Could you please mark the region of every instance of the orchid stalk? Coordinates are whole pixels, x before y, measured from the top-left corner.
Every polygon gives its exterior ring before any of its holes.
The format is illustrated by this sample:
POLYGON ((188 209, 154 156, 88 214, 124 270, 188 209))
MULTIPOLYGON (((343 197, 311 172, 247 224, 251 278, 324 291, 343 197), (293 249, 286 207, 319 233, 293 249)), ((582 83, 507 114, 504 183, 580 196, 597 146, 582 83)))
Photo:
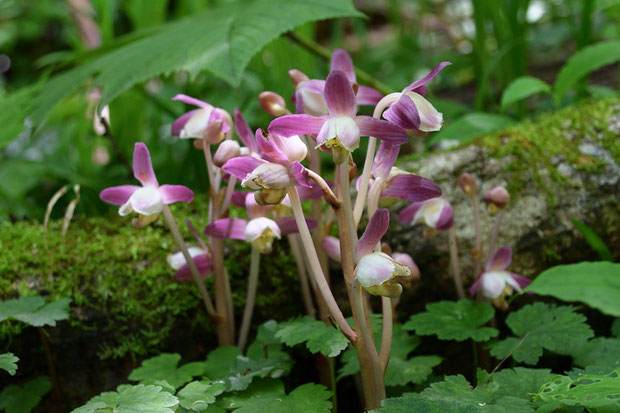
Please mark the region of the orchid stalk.
POLYGON ((249 272, 246 298, 246 302, 239 334, 238 347, 243 351, 246 344, 251 322, 255 302, 256 292, 258 284, 258 280, 260 261, 260 253, 257 249, 253 248, 251 253, 250 274, 249 272))

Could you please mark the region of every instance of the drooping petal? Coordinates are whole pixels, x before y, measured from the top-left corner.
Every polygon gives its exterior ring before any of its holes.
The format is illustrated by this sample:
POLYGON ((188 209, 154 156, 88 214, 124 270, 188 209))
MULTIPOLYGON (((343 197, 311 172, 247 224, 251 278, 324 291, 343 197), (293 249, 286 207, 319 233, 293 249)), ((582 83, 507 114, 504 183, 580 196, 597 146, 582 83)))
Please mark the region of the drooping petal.
POLYGON ((341 261, 340 242, 338 238, 331 236, 327 236, 322 239, 321 245, 326 254, 335 261, 339 262, 341 261))
POLYGON ((443 124, 443 117, 442 113, 438 112, 430 102, 420 94, 413 92, 407 92, 406 94, 413 102, 417 109, 420 119, 419 131, 430 132, 440 130, 443 124))
POLYGON ((384 235, 389 225, 389 211, 386 209, 378 209, 371 218, 362 236, 359 240, 356 247, 356 254, 358 261, 364 256, 371 253, 384 235))
POLYGON ((381 141, 373 163, 373 177, 379 177, 386 178, 389 174, 398 156, 400 148, 400 145, 393 145, 384 141, 381 141))
POLYGON ((356 76, 354 70, 352 59, 346 51, 342 49, 335 49, 332 54, 330 62, 330 71, 338 70, 344 72, 350 82, 356 82, 356 76))
POLYGON ((392 254, 392 259, 398 263, 402 265, 406 266, 410 269, 413 276, 415 277, 419 277, 420 271, 413 259, 409 254, 396 252, 392 254))
POLYGON ((412 202, 425 201, 429 199, 438 197, 442 195, 440 187, 430 180, 414 174, 399 174, 388 180, 388 184, 382 193, 381 197, 392 197, 401 199, 412 202))
POLYGON ((290 170, 292 175, 297 184, 303 187, 310 188, 312 187, 308 180, 308 171, 300 162, 296 161, 291 165, 290 170))
POLYGON ((481 276, 477 278, 475 282, 470 286, 469 291, 470 296, 475 296, 476 292, 479 291, 482 285, 482 274, 481 276))
POLYGON ((154 186, 146 186, 136 190, 131 196, 128 201, 132 210, 140 214, 149 216, 162 212, 163 208, 163 199, 159 189, 154 186))
POLYGON ((127 202, 133 193, 141 187, 133 185, 123 185, 121 186, 112 187, 102 190, 99 196, 101 200, 108 203, 116 205, 121 205, 127 202))
POLYGON ((235 108, 234 111, 234 117, 235 127, 238 135, 241 140, 247 148, 249 148, 251 153, 257 153, 258 149, 257 145, 254 139, 254 135, 251 130, 242 114, 239 109, 235 108))
POLYGON ((512 248, 505 246, 500 248, 490 257, 485 266, 485 271, 497 271, 506 269, 510 265, 512 258, 512 248))
POLYGON ((415 202, 401 210, 398 216, 401 223, 405 225, 412 225, 422 207, 424 206, 424 202, 415 202))
POLYGON ((453 211, 452 207, 446 203, 442 210, 438 220, 435 225, 435 229, 442 230, 448 229, 453 226, 454 222, 453 211))
POLYGON ((159 189, 162 196, 162 200, 164 204, 170 204, 176 202, 184 202, 188 203, 192 201, 194 197, 193 191, 186 187, 181 185, 162 185, 159 189))
POLYGON ((133 170, 135 178, 142 183, 143 186, 158 186, 158 182, 154 173, 149 152, 145 144, 141 142, 137 142, 134 147, 133 162, 133 170))
POLYGON ((251 156, 241 156, 229 160, 222 166, 222 170, 240 179, 245 179, 247 175, 254 171, 257 167, 266 162, 251 156))
POLYGON ((401 127, 387 121, 374 118, 367 116, 356 116, 355 121, 358 126, 362 136, 371 136, 382 140, 392 144, 401 144, 407 142, 408 138, 406 131, 401 127))
POLYGON ((353 89, 349 80, 344 72, 337 70, 331 72, 327 78, 325 85, 324 95, 330 116, 345 116, 354 117, 357 112, 357 106, 353 89))
POLYGON ((286 115, 272 120, 268 127, 268 132, 276 134, 285 137, 306 134, 318 134, 327 118, 326 116, 318 117, 302 114, 297 114, 295 115, 286 115))
POLYGON ((229 114, 225 110, 218 108, 214 108, 216 109, 212 110, 207 124, 211 124, 215 122, 221 122, 221 133, 225 133, 232 129, 230 123, 232 121, 229 114))
POLYGON ((289 160, 285 153, 284 153, 278 148, 273 140, 265 138, 261 129, 260 128, 256 130, 255 138, 260 152, 264 159, 268 161, 285 165, 289 163, 289 160))
MULTIPOLYGON (((211 273, 212 267, 212 262, 210 254, 201 254, 192 258, 200 275, 203 279, 208 277, 211 273)), ((175 277, 178 281, 188 281, 192 280, 191 271, 189 265, 185 264, 176 272, 175 277)))
POLYGON ((185 221, 188 228, 193 237, 194 237, 201 246, 204 251, 209 251, 208 247, 202 239, 198 234, 193 225, 189 219, 186 219, 185 221))
POLYGON ((521 289, 525 288, 531 284, 532 280, 520 275, 515 273, 509 272, 510 275, 513 279, 518 284, 521 289))
MULTIPOLYGON (((295 218, 291 216, 284 217, 280 217, 273 220, 277 223, 282 235, 285 235, 293 233, 298 233, 299 231, 295 218)), ((316 219, 308 218, 304 218, 308 226, 309 230, 313 230, 317 225, 316 219)))
MULTIPOLYGON (((421 92, 418 89, 422 87, 429 82, 445 67, 452 64, 450 62, 444 61, 438 65, 426 76, 412 83, 402 91, 404 92, 409 91, 413 91, 419 93, 421 92)), ((420 93, 423 94, 425 93, 420 93)))
POLYGON ((246 196, 250 193, 253 197, 253 192, 247 191, 233 191, 231 198, 231 203, 236 206, 241 207, 245 207, 246 205, 246 196))
POLYGON ((393 123, 406 129, 417 130, 420 126, 420 116, 417 108, 412 98, 404 94, 383 113, 383 117, 393 123))
POLYGON ((184 94, 177 94, 171 99, 175 101, 180 101, 185 103, 203 108, 213 108, 213 106, 209 104, 208 103, 184 94))
POLYGON ((207 226, 204 232, 206 235, 218 238, 226 238, 243 240, 247 223, 246 219, 234 218, 224 218, 215 221, 207 226))
MULTIPOLYGON (((177 270, 181 268, 187 262, 184 255, 182 251, 179 250, 174 253, 167 256, 166 260, 167 262, 173 270, 177 270)), ((193 246, 189 246, 188 250, 190 257, 194 257, 206 253, 203 249, 193 246)))
POLYGON ((182 131, 189 120, 201 110, 199 109, 195 109, 184 114, 175 120, 172 125, 171 132, 172 136, 180 136, 182 131))
POLYGON ((367 86, 359 86, 358 93, 357 91, 356 98, 358 105, 370 105, 374 106, 383 98, 383 94, 377 90, 367 86))

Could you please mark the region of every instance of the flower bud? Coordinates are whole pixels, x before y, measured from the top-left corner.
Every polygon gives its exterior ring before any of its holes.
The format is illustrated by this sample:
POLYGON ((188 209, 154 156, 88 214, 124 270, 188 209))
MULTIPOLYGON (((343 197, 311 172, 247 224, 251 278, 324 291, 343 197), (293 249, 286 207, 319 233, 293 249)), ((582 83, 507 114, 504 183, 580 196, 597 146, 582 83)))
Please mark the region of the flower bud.
POLYGON ((489 204, 489 214, 493 215, 498 212, 506 206, 510 200, 510 196, 506 189, 502 186, 497 186, 492 189, 485 194, 484 198, 489 204))
POLYGON ((245 231, 245 240, 251 243, 253 248, 262 254, 267 254, 271 252, 274 238, 281 239, 281 232, 279 227, 275 221, 265 217, 259 217, 248 222, 245 231))
POLYGON ((286 196, 286 189, 263 189, 265 190, 254 192, 254 198, 257 204, 261 206, 274 205, 279 205, 286 196))
POLYGON ((458 181, 460 186, 464 193, 471 196, 475 195, 478 189, 475 178, 471 174, 464 172, 459 176, 458 181))
POLYGON ((296 69, 292 69, 288 71, 289 77, 290 77, 292 81, 294 86, 297 87, 298 84, 304 81, 308 81, 309 79, 307 75, 306 75, 302 72, 296 69))
POLYGON ((279 164, 268 162, 262 163, 251 172, 242 180, 241 185, 246 188, 255 189, 284 189, 293 184, 289 175, 288 170, 285 166, 279 164))
POLYGON ((221 168, 227 161, 233 158, 240 156, 241 149, 239 143, 233 140, 225 140, 220 143, 214 155, 213 161, 216 166, 221 168))
POLYGON ((203 137, 204 141, 209 144, 218 144, 224 139, 224 135, 222 131, 223 122, 218 120, 211 123, 207 125, 207 126, 204 130, 203 137))
POLYGON ((418 267, 415 263, 413 259, 409 254, 396 252, 392 254, 392 257, 396 262, 409 268, 412 274, 408 277, 412 282, 420 279, 420 271, 418 267))
POLYGON ((335 261, 340 262, 341 260, 340 242, 338 238, 331 236, 325 236, 322 241, 321 245, 326 254, 335 261))
POLYGON ((396 298, 402 293, 402 287, 398 282, 399 278, 407 277, 411 275, 411 269, 405 265, 400 264, 386 254, 381 252, 376 252, 363 256, 360 260, 356 269, 356 278, 360 285, 366 289, 370 294, 396 298))
POLYGON ((98 108, 95 109, 93 120, 93 129, 97 135, 102 136, 106 134, 107 130, 106 124, 110 126, 110 116, 109 105, 105 105, 101 111, 101 116, 98 112, 98 108))
POLYGON ((278 117, 289 113, 285 101, 281 96, 274 92, 268 91, 264 91, 259 94, 259 103, 262 109, 267 113, 275 117, 278 117))

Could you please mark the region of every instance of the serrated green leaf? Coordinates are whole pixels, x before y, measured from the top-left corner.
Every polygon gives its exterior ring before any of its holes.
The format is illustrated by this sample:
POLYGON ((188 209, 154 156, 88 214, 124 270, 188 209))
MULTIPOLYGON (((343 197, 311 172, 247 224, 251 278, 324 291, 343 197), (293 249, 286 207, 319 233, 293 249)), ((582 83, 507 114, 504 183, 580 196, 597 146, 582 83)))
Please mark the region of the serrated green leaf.
POLYGON ((600 337, 596 337, 588 341, 581 346, 571 351, 573 357, 573 361, 576 366, 586 367, 591 366, 604 366, 611 369, 620 368, 620 339, 600 337))
POLYGON ((193 411, 203 411, 216 401, 216 397, 225 391, 225 387, 224 383, 213 383, 206 381, 195 381, 190 383, 189 383, 177 393, 180 405, 184 408, 193 411))
POLYGON ((21 321, 33 326, 40 327, 46 325, 55 326, 57 321, 68 319, 69 313, 69 304, 71 300, 67 298, 62 298, 56 301, 46 304, 44 298, 40 296, 32 296, 30 297, 21 297, 17 299, 8 300, 0 303, 0 321, 11 318, 21 321))
POLYGON ((341 353, 348 345, 349 341, 339 329, 327 325, 321 321, 315 320, 308 316, 302 318, 280 324, 275 336, 288 346, 293 346, 305 342, 307 347, 310 352, 315 353, 319 352, 324 355, 330 357, 335 357, 341 353))
POLYGON ((17 370, 17 362, 20 359, 12 353, 5 353, 0 355, 0 369, 6 370, 10 375, 14 375, 17 370))
POLYGON ((608 247, 595 231, 589 226, 583 222, 572 218, 571 217, 571 221, 584 237, 587 243, 596 251, 599 256, 601 260, 613 262, 613 257, 608 247))
POLYGON ((276 336, 279 326, 276 320, 270 320, 258 326, 257 337, 257 341, 258 341, 265 345, 280 344, 281 340, 276 336))
POLYGON ((555 81, 554 88, 554 99, 559 106, 566 92, 579 81, 583 77, 605 65, 613 63, 620 60, 620 41, 607 41, 585 47, 574 54, 561 69, 555 81))
POLYGON ((558 306, 541 303, 534 303, 510 314, 506 319, 506 323, 518 338, 511 337, 490 345, 491 353, 495 358, 503 359, 512 353, 512 357, 518 362, 534 365, 542 355, 544 349, 563 354, 584 344, 594 334, 585 321, 585 317, 574 312, 575 308, 568 306, 558 306))
POLYGON ((438 356, 417 356, 409 359, 405 359, 397 357, 390 357, 389 364, 385 374, 384 381, 386 386, 403 386, 412 383, 423 383, 433 371, 431 370, 442 362, 442 358, 438 356))
POLYGON ((182 385, 190 381, 197 376, 204 375, 206 366, 205 362, 195 362, 187 363, 179 367, 178 364, 181 359, 179 354, 164 353, 143 361, 140 367, 133 370, 127 378, 132 381, 136 381, 142 384, 154 384, 159 380, 165 380, 176 389, 182 385))
POLYGON ((595 375, 589 374, 581 375, 576 379, 572 379, 568 376, 558 375, 554 377, 548 382, 543 385, 537 395, 542 401, 560 403, 570 406, 581 405, 587 408, 613 407, 620 410, 620 370, 616 369, 611 373, 604 375, 595 375))
POLYGON ((504 129, 516 123, 513 119, 506 116, 495 114, 479 112, 471 112, 455 120, 444 127, 427 141, 426 145, 430 146, 442 140, 457 141, 461 144, 468 142, 479 136, 504 129))
POLYGON ((119 386, 118 392, 106 392, 94 397, 85 405, 72 411, 72 413, 102 413, 111 411, 114 413, 175 413, 175 408, 179 403, 178 398, 168 392, 162 391, 162 386, 146 385, 140 384, 133 386, 119 386))
POLYGON ((42 397, 49 392, 52 386, 48 378, 43 376, 30 381, 23 386, 12 385, 5 387, 0 395, 0 410, 4 410, 8 413, 28 413, 38 405, 42 397))
POLYGON ((497 372, 492 375, 492 380, 499 386, 495 392, 495 397, 510 396, 529 398, 529 394, 537 393, 542 385, 550 380, 554 376, 549 369, 534 369, 519 367, 512 369, 504 369, 497 372))
POLYGON ((494 308, 486 302, 478 302, 467 299, 463 299, 457 302, 445 301, 426 304, 426 312, 413 315, 403 327, 407 330, 413 330, 420 335, 437 335, 439 339, 463 341, 469 339, 476 341, 485 341, 498 335, 498 331, 493 328, 481 326, 493 318, 494 308))
POLYGON ((509 105, 529 97, 538 93, 550 93, 551 89, 547 83, 537 78, 528 76, 524 76, 515 79, 507 86, 502 95, 501 102, 501 107, 503 111, 509 105))
POLYGON ((563 265, 550 268, 539 275, 526 290, 542 295, 550 295, 564 301, 579 301, 599 310, 604 313, 618 317, 620 313, 620 264, 608 262, 582 262, 577 264, 563 265))
MULTIPOLYGON (((56 76, 49 81, 25 92, 9 96, 0 106, 0 111, 3 128, 14 132, 22 125, 26 114, 30 114, 30 119, 36 124, 42 122, 51 109, 65 97, 74 92, 88 80, 92 78, 91 86, 102 86, 101 108, 125 90, 152 77, 185 69, 193 75, 204 69, 234 86, 238 86, 242 74, 251 58, 267 44, 285 32, 310 21, 349 16, 363 17, 353 6, 349 0, 288 0, 284 2, 274 2, 270 0, 259 0, 250 2, 228 2, 182 19, 158 27, 148 36, 137 36, 136 40, 121 45, 81 66, 56 76), (21 103, 28 103, 28 111, 24 111, 23 106, 15 106, 21 103)), ((0 139, 0 149, 14 137, 1 134, 0 139)))

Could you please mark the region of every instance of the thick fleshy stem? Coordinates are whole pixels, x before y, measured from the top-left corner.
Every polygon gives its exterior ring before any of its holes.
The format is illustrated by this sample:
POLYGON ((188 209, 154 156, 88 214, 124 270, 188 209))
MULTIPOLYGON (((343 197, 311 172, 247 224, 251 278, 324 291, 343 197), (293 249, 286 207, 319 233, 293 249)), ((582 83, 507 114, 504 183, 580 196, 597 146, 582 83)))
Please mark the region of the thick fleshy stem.
MULTIPOLYGON (((175 220, 168 206, 164 205, 162 211, 168 227, 172 235, 175 242, 179 248, 181 250, 200 293, 207 312, 211 319, 217 319, 218 317, 212 302, 205 285, 195 264, 190 255, 186 244, 183 239, 175 220)), ((218 328, 218 324, 216 322, 216 328, 218 328)))
POLYGON ((454 225, 448 230, 449 234, 449 239, 450 261, 452 272, 453 279, 455 286, 459 299, 465 298, 465 292, 461 278, 459 264, 458 259, 458 251, 456 234, 456 230, 454 225))
POLYGON ((300 247, 299 242, 299 236, 296 234, 290 234, 288 237, 289 243, 294 256, 298 273, 300 280, 300 285, 305 308, 308 315, 313 318, 316 318, 316 310, 313 301, 308 278, 304 266, 304 261, 302 249, 300 247))
MULTIPOLYGON (((363 170, 360 179, 360 188, 357 196, 353 213, 356 226, 358 225, 362 215, 366 201, 367 192, 374 159, 377 139, 373 137, 369 137, 366 155, 363 170)), ((401 93, 391 93, 381 99, 376 106, 373 113, 373 117, 379 119, 384 111, 393 103, 400 99, 401 93)))
POLYGON ((239 335, 238 344, 239 349, 243 351, 246 344, 254 308, 258 281, 260 262, 260 253, 253 247, 251 253, 250 272, 248 281, 245 306, 239 335))
POLYGON ((481 229, 480 210, 479 212, 480 205, 477 194, 475 193, 471 195, 474 218, 475 239, 474 250, 474 276, 477 277, 481 273, 482 267, 482 258, 483 254, 481 236, 481 229))
POLYGON ((504 209, 502 209, 496 214, 496 219, 493 230, 490 240, 489 245, 488 257, 490 257, 495 253, 497 241, 499 235, 499 231, 504 213, 504 209))
POLYGON ((358 335, 348 324, 333 295, 326 280, 319 262, 309 230, 303 212, 299 196, 295 187, 290 187, 287 189, 294 215, 299 231, 301 242, 307 254, 308 261, 310 265, 310 271, 315 280, 320 292, 326 303, 334 320, 345 335, 349 340, 354 341, 357 339, 358 335))

